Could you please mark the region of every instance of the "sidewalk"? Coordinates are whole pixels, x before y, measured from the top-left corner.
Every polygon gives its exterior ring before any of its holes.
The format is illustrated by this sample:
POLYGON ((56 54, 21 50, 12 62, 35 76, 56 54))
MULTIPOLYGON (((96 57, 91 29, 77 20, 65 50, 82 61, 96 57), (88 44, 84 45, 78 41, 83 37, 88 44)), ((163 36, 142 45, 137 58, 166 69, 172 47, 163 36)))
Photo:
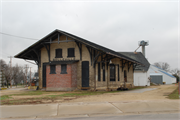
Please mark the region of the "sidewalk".
POLYGON ((127 101, 107 102, 97 102, 85 103, 81 102, 77 103, 69 103, 49 104, 29 105, 22 105, 0 106, 0 118, 42 118, 47 117, 45 118, 54 117, 82 117, 97 116, 114 115, 118 115, 139 114, 146 114, 171 113, 175 113, 180 112, 180 101, 178 100, 174 100, 156 101, 158 100, 154 101, 150 100, 152 101, 127 101))

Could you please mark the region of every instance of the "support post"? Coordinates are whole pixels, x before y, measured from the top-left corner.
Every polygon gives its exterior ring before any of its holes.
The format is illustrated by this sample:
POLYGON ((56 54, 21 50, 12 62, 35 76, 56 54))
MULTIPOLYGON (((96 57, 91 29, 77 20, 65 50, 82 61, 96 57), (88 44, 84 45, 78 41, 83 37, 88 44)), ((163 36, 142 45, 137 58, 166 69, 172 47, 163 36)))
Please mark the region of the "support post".
POLYGON ((94 71, 94 91, 96 91, 96 66, 95 64, 94 71))

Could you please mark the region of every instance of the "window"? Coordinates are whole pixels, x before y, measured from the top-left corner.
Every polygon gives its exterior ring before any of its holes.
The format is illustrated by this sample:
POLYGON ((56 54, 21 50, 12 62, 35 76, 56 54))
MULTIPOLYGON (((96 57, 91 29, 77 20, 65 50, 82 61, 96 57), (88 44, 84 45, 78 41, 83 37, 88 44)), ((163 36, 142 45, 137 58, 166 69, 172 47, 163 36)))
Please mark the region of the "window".
POLYGON ((115 81, 115 66, 116 65, 112 64, 110 66, 110 81, 115 81))
POLYGON ((98 81, 101 81, 101 72, 100 63, 98 63, 98 81))
POLYGON ((127 82, 127 73, 125 69, 124 72, 124 82, 127 82))
POLYGON ((119 63, 118 66, 118 81, 120 81, 119 76, 119 63))
POLYGON ((74 52, 74 48, 68 48, 68 57, 75 57, 74 52))
POLYGON ((54 65, 50 65, 50 74, 56 74, 56 66, 54 65))
POLYGON ((56 49, 56 58, 62 58, 62 49, 56 49))
POLYGON ((105 81, 105 63, 102 63, 103 75, 103 81, 105 81))
POLYGON ((67 64, 61 64, 61 74, 67 74, 67 64))

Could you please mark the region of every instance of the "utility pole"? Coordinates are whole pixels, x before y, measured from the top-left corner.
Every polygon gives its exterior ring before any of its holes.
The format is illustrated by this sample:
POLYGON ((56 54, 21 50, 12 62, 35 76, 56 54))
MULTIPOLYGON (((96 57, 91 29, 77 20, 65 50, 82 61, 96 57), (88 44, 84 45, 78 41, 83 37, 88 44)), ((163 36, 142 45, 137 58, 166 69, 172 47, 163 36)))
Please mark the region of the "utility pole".
MULTIPOLYGON (((10 86, 12 89, 12 82, 11 84, 12 80, 11 82, 12 76, 12 60, 13 56, 9 56, 8 58, 10 58, 10 86)), ((8 83, 7 82, 7 84, 8 84, 8 83)))
MULTIPOLYGON (((23 73, 24 77, 23 85, 24 84, 25 85, 25 73, 23 73)), ((24 87, 25 87, 26 86, 24 86, 24 87)))
POLYGON ((31 66, 30 68, 30 87, 31 85, 31 66))

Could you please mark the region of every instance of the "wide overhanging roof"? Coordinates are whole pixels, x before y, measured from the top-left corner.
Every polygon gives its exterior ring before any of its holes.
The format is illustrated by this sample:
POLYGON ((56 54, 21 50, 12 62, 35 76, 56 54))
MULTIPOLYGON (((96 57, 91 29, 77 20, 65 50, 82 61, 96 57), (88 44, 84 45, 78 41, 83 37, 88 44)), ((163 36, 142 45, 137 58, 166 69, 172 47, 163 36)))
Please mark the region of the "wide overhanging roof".
POLYGON ((50 40, 50 39, 57 38, 57 36, 55 35, 62 34, 73 39, 74 40, 83 44, 96 50, 101 51, 105 53, 116 57, 119 58, 129 61, 134 63, 143 65, 143 64, 135 60, 121 54, 105 47, 99 45, 84 39, 79 37, 63 31, 57 29, 55 30, 49 34, 32 45, 30 46, 29 47, 13 57, 18 58, 25 59, 34 60, 33 57, 34 59, 36 55, 35 54, 33 51, 35 49, 39 49, 43 47, 44 47, 42 43, 47 42, 51 41, 50 40), (29 56, 34 56, 32 57, 27 57, 29 56))

